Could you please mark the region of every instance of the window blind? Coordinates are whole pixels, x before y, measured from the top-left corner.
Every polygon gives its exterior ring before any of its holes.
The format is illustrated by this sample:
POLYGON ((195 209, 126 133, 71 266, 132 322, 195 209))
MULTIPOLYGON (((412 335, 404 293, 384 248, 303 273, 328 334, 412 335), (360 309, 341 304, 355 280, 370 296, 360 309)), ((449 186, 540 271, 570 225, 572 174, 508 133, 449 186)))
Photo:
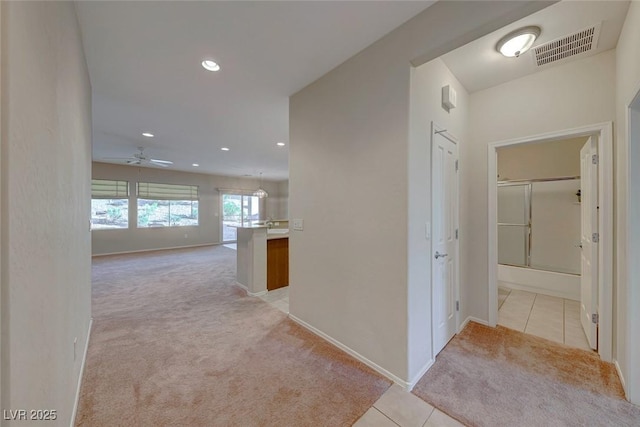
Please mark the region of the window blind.
POLYGON ((198 186, 173 184, 153 183, 139 182, 137 185, 137 197, 141 199, 158 200, 187 200, 196 201, 199 197, 198 186))
POLYGON ((128 185, 128 181, 108 180, 92 179, 91 192, 93 199, 123 199, 129 197, 128 185))

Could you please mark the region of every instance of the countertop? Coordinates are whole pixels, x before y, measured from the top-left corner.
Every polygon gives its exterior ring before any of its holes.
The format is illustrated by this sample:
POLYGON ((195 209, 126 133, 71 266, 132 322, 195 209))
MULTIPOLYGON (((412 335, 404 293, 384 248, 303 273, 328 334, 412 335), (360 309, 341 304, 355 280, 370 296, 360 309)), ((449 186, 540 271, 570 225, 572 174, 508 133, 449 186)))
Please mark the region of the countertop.
POLYGON ((280 239, 289 237, 289 236, 288 232, 287 234, 267 234, 267 240, 280 239))

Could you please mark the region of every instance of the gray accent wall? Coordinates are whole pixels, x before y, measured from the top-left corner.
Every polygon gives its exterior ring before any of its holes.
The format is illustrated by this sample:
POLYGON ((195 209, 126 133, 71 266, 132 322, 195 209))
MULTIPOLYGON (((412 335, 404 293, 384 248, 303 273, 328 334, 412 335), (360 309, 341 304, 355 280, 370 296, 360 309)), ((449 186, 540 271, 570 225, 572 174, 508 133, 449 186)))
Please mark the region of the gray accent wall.
MULTIPOLYGON (((428 157, 413 161, 411 156, 429 153, 410 136, 417 128, 411 121, 412 65, 420 66, 447 52, 548 5, 544 2, 475 2, 438 2, 297 93, 290 98, 290 220, 304 219, 304 230, 290 232, 290 316, 336 341, 389 377, 402 384, 410 385, 428 367, 430 343, 429 270, 414 264, 429 263, 425 242, 415 243, 409 237, 409 232, 424 236, 427 206, 424 200, 415 205, 409 199, 428 184, 423 179, 431 173, 428 157), (426 167, 422 172, 416 170, 417 165, 426 167)), ((418 120, 428 123, 434 118, 422 116, 418 120)), ((428 136, 423 133, 421 142, 426 146, 428 136)), ((436 99, 429 102, 440 103, 439 91, 436 99)), ((426 199, 429 193, 423 192, 419 197, 426 199)))

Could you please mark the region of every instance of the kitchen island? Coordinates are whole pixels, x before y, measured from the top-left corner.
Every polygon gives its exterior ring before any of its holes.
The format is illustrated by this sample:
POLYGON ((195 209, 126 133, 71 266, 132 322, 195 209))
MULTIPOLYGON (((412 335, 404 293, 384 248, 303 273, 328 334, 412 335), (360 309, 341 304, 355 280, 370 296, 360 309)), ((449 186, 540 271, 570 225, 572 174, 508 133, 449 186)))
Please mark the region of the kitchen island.
POLYGON ((269 228, 265 225, 252 225, 237 228, 237 283, 246 290, 249 295, 258 296, 265 294, 269 290, 280 288, 288 285, 288 228, 269 228))

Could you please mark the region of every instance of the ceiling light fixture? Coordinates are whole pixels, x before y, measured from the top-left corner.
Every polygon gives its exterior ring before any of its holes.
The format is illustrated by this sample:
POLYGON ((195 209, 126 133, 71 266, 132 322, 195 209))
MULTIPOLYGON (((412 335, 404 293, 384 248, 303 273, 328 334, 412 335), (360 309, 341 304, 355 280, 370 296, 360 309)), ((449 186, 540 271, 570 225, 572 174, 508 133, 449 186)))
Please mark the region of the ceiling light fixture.
POLYGON ((280 147, 286 146, 285 145, 285 143, 283 142, 277 142, 276 145, 280 147))
POLYGON ((141 134, 145 137, 152 138, 154 137, 154 134, 147 132, 145 132, 141 134))
POLYGON ((216 72, 214 71, 219 71, 221 68, 217 63, 212 60, 203 60, 201 64, 202 64, 202 67, 209 71, 216 72))
POLYGON ((229 151, 231 150, 227 147, 222 147, 221 150, 224 151, 229 151))
POLYGON ((261 187, 263 187, 262 182, 263 182, 262 177, 262 172, 260 172, 260 187, 252 194, 256 197, 261 198, 266 198, 268 197, 268 193, 261 187))
POLYGON ((529 26, 527 27, 521 28, 510 33, 500 39, 496 46, 496 50, 506 57, 518 57, 523 53, 530 49, 537 38, 540 35, 541 31, 540 27, 536 26, 529 26))
POLYGON ((199 164, 197 163, 193 163, 192 166, 195 167, 199 167, 199 164))

